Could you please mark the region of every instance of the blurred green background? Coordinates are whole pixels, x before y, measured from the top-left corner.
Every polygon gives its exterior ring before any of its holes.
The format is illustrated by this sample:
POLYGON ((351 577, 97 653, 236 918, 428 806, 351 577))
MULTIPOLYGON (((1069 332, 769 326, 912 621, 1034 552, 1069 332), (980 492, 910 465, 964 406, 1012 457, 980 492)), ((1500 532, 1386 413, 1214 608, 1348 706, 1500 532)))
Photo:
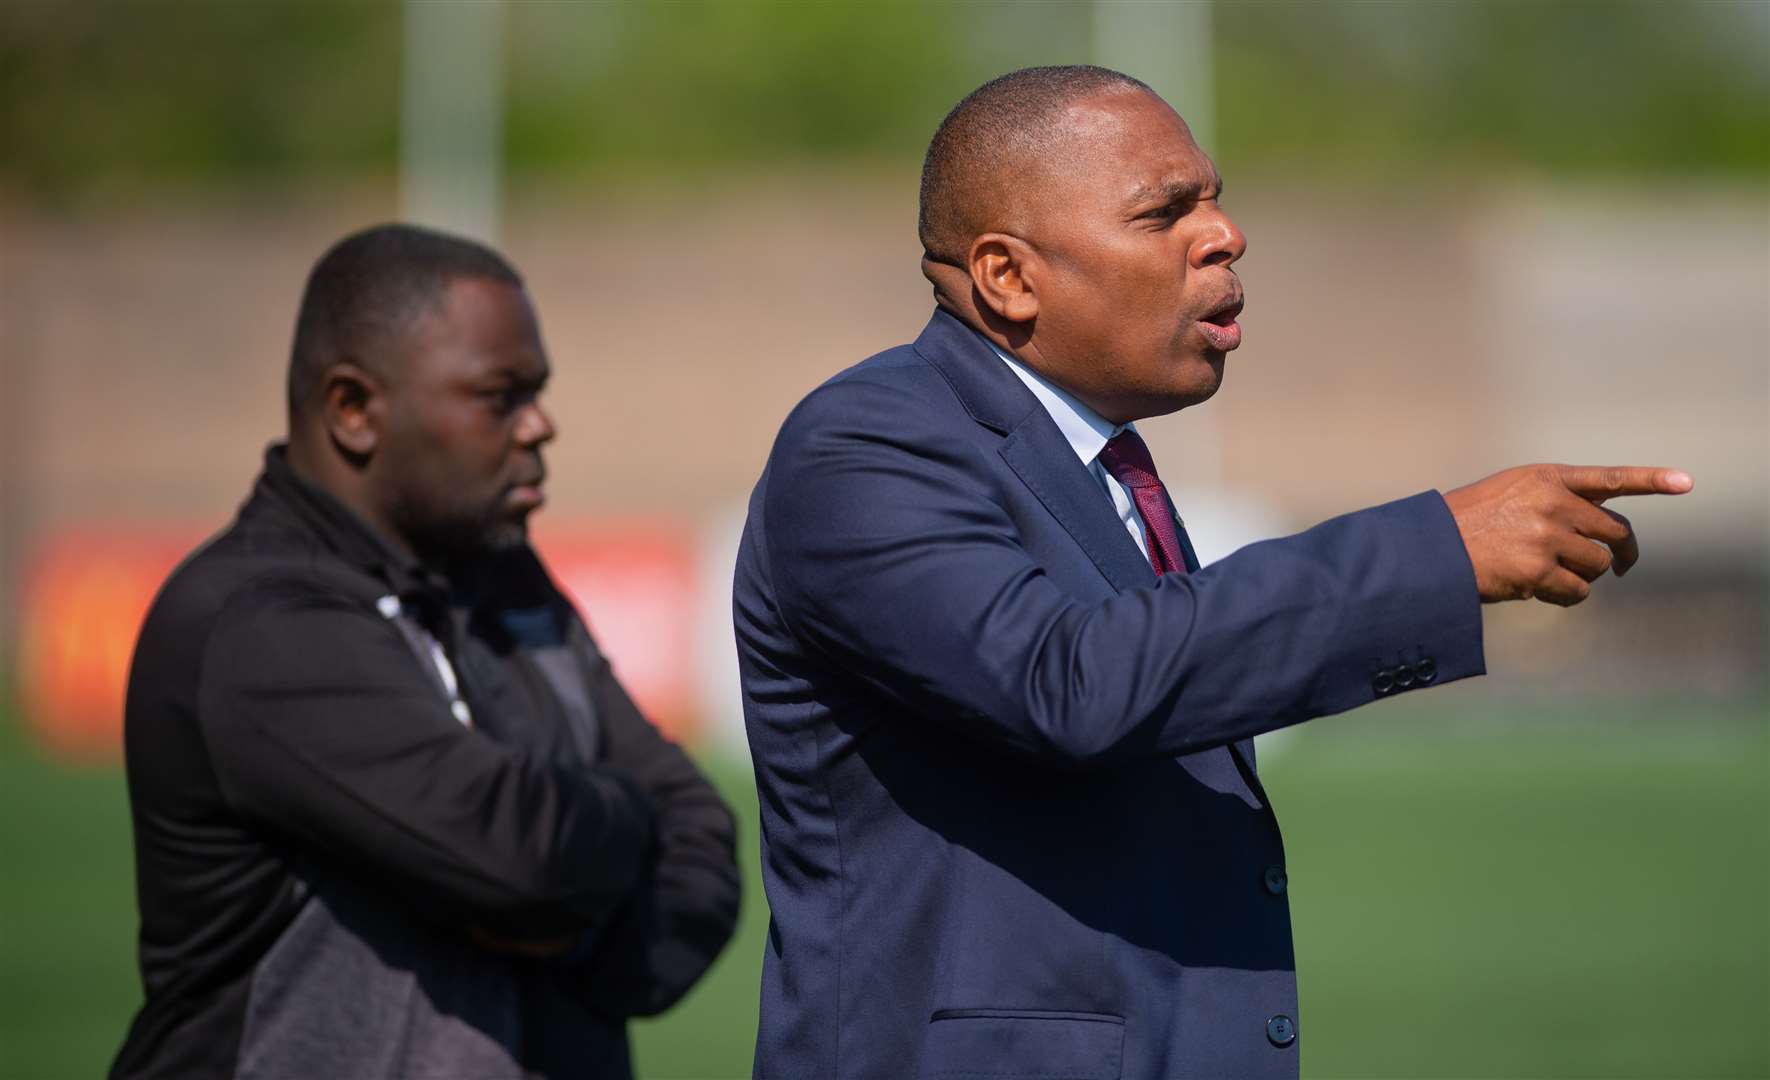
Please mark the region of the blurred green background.
MULTIPOLYGON (((1298 169, 1359 177, 1400 168, 1409 174, 1522 169, 1632 175, 1742 174, 1760 178, 1770 163, 1770 75, 1766 75, 1764 5, 1753 2, 1298 2, 1145 5, 1210 9, 1220 163, 1247 177, 1298 169)), ((780 3, 728 0, 701 4, 511 3, 505 15, 505 163, 517 176, 704 172, 791 157, 919 160, 934 120, 981 80, 1017 66, 1090 60, 1098 16, 1095 3, 780 3)), ((98 198, 196 182, 230 185, 394 171, 399 159, 402 7, 349 0, 234 5, 200 0, 64 4, 18 0, 5 6, 0 83, 10 106, 0 129, 8 179, 40 199, 98 198)))
MULTIPOLYGON (((415 29, 451 6, 417 3, 7 0, 0 9, 0 678, 13 702, 33 568, 71 529, 207 531, 225 522, 280 421, 278 382, 301 274, 344 230, 399 215, 479 232, 509 251, 531 280, 558 370, 552 408, 563 428, 547 522, 653 521, 698 539, 707 622, 695 672, 697 752, 741 813, 749 887, 742 932, 705 983, 669 1017, 635 1026, 642 1075, 663 1078, 748 1076, 766 906, 756 874, 755 802, 733 705, 726 606, 731 534, 775 427, 797 396, 840 367, 916 333, 928 303, 915 267, 914 184, 923 144, 947 107, 984 78, 1026 64, 1096 60, 1143 76, 1177 103, 1228 177, 1228 204, 1250 236, 1248 337, 1220 402, 1146 427, 1206 558, 1335 512, 1527 460, 1609 458, 1690 468, 1700 489, 1678 506, 1630 506, 1648 552, 1639 570, 1576 611, 1489 610, 1488 678, 1263 739, 1261 767, 1285 829, 1298 953, 1304 1074, 1313 1077, 1770 1077, 1770 2, 1252 2, 468 4, 491 34, 441 50, 415 29), (474 213, 422 192, 451 168, 415 154, 418 41, 442 79, 493 87, 474 213), (623 464, 660 413, 700 437, 638 472, 623 464)), ((0 711, 0 1077, 59 1079, 102 1072, 139 998, 126 795, 115 757, 47 753, 20 702, 0 711)))
MULTIPOLYGON (((1519 714, 1514 722, 1547 731, 1498 741, 1480 731, 1480 717, 1384 706, 1357 720, 1326 721, 1297 735, 1263 763, 1263 778, 1284 823, 1299 971, 1305 1075, 1320 1077, 1763 1077, 1770 1059, 1770 926, 1764 901, 1770 893, 1770 749, 1762 701, 1726 705, 1667 702, 1519 714)), ((0 830, 10 867, 0 891, 6 931, 0 942, 0 1072, 17 1077, 80 1077, 102 1072, 139 997, 132 955, 133 913, 126 797, 113 770, 55 768, 9 736, 0 763, 0 830)), ((634 1025, 640 1075, 656 1078, 747 1077, 767 916, 758 880, 755 799, 745 764, 715 755, 703 760, 740 813, 747 892, 741 931, 705 981, 667 1017, 634 1025)))

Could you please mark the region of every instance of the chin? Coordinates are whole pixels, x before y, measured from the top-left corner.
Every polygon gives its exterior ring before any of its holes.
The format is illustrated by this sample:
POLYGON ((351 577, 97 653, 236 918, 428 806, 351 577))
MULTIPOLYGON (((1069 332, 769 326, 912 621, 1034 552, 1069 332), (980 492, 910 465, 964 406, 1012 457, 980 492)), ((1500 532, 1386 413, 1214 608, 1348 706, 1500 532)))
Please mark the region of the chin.
POLYGON ((1223 353, 1218 352, 1199 361, 1189 361, 1184 377, 1165 387, 1152 396, 1154 400, 1145 415, 1165 415, 1203 403, 1213 397, 1221 386, 1223 371, 1223 353))
POLYGON ((1186 385, 1183 391, 1189 399, 1188 404, 1198 404, 1211 398, 1221 386, 1225 370, 1226 352, 1207 349, 1203 354, 1186 365, 1186 385))
POLYGON ((443 562, 470 560, 519 548, 527 542, 527 528, 524 520, 505 520, 482 521, 458 521, 451 525, 431 530, 426 539, 425 550, 427 555, 443 562))
POLYGON ((528 528, 525 520, 502 523, 488 531, 485 536, 483 546, 486 551, 494 553, 519 548, 528 542, 528 528))

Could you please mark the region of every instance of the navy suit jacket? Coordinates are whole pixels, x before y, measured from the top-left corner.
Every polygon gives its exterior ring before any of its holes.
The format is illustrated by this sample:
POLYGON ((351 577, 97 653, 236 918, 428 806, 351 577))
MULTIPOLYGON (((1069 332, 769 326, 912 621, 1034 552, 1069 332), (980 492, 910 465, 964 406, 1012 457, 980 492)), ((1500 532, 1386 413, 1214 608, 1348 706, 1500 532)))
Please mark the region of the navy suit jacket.
POLYGON ((1296 1076, 1294 964, 1279 829, 1254 769, 1251 736, 1399 691, 1483 672, 1479 601, 1470 564, 1444 500, 1434 491, 1336 519, 1296 536, 1253 545, 1201 571, 1156 577, 1099 486, 1035 398, 976 333, 939 311, 915 343, 876 355, 817 388, 787 418, 752 497, 736 573, 734 603, 745 715, 761 803, 764 880, 772 915, 764 962, 755 1073, 768 1078, 1108 1078, 1296 1076))

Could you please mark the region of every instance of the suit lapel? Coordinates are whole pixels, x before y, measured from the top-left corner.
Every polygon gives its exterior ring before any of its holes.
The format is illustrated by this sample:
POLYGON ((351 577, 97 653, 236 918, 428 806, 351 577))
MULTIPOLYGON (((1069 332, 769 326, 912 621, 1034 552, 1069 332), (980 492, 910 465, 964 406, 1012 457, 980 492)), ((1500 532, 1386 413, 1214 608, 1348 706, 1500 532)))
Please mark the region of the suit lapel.
MULTIPOLYGON (((1007 437, 999 450, 1004 460, 1062 526, 1118 592, 1152 584, 1151 565, 1124 528, 1109 499, 1034 396, 974 331, 946 312, 938 309, 915 343, 914 350, 940 372, 971 416, 979 423, 1007 437)), ((1233 744, 1229 749, 1247 785, 1264 804, 1267 798, 1255 772, 1252 739, 1233 744)), ((1183 524, 1177 530, 1190 573, 1200 566, 1183 524)))
POLYGON ((1187 572, 1191 573, 1199 570, 1201 565, 1192 545, 1183 520, 1177 510, 1171 496, 1164 485, 1163 493, 1169 512, 1173 517, 1187 572))
POLYGON ((915 344, 916 351, 942 374, 968 412, 979 423, 1007 437, 999 450, 1006 463, 1054 516, 1117 591, 1151 584, 1151 567, 1117 517, 1110 500, 1035 397, 977 333, 946 312, 938 310, 915 344))
POLYGON ((1152 584, 1151 565, 1128 534, 1105 492, 1043 409, 1039 407, 1011 434, 1000 449, 1001 456, 1118 591, 1152 584))

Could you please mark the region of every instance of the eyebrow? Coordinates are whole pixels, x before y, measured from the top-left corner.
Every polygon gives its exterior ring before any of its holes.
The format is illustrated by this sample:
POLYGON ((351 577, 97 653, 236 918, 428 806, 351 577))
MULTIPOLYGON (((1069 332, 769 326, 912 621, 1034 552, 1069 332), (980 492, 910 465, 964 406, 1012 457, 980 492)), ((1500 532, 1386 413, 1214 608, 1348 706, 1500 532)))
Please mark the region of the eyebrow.
POLYGON ((495 383, 522 386, 542 386, 548 382, 552 373, 550 364, 539 374, 526 373, 509 364, 498 362, 465 376, 468 382, 487 384, 495 383))
MULTIPOLYGON (((1202 191, 1201 186, 1195 179, 1175 180, 1153 185, 1147 184, 1140 185, 1132 192, 1129 203, 1137 205, 1158 201, 1163 204, 1186 199, 1198 198, 1202 191)), ((1223 180, 1214 169, 1212 174, 1213 188, 1217 196, 1221 196, 1223 189, 1223 180)))

